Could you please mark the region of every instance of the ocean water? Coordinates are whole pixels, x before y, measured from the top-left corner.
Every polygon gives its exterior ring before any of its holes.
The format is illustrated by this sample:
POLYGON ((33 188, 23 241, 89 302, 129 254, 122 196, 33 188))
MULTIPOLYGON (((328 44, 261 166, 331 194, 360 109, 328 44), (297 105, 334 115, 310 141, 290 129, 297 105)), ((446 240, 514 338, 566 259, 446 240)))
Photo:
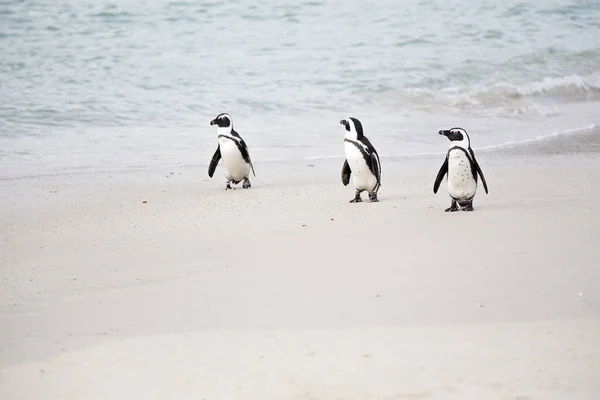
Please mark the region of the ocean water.
POLYGON ((206 1, 0 0, 0 179, 82 171, 99 171, 186 165, 205 167, 216 147, 216 131, 208 123, 217 113, 230 112, 236 129, 248 142, 255 165, 264 162, 343 157, 343 129, 338 120, 350 115, 362 120, 367 134, 384 158, 443 152, 449 143, 436 132, 457 125, 469 130, 474 148, 488 148, 592 129, 600 117, 600 1, 537 0, 533 1, 402 0, 362 1, 206 1))

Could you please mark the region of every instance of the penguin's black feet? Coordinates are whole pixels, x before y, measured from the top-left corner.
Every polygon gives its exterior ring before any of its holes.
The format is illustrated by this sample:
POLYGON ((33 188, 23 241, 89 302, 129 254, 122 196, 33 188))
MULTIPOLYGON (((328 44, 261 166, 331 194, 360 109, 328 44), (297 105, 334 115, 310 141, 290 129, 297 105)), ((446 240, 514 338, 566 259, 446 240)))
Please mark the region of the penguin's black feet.
POLYGON ((362 192, 357 191, 354 199, 350 200, 350 203, 357 203, 362 202, 361 196, 360 193, 362 192))
POLYGON ((230 181, 227 181, 226 184, 226 188, 224 189, 228 190, 232 189, 231 184, 230 186, 230 181))
POLYGON ((246 177, 243 181, 243 186, 242 184, 243 189, 247 189, 251 188, 251 184, 249 179, 247 178, 246 177))
POLYGON ((378 202, 377 193, 378 192, 371 192, 373 193, 369 193, 369 201, 372 202, 378 202))
POLYGON ((453 200, 450 207, 445 210, 445 212, 452 212, 459 211, 459 209, 457 205, 457 202, 453 200))
POLYGON ((472 200, 470 201, 463 207, 463 211, 472 211, 474 210, 473 206, 472 202, 473 204, 472 200))

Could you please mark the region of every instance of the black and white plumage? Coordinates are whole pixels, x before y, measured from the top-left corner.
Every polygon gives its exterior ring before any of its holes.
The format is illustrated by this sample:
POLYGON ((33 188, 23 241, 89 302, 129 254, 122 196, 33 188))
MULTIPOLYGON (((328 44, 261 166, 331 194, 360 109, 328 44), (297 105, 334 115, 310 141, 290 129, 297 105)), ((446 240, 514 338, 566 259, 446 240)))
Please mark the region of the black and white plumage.
POLYGON ((218 145, 216 150, 210 162, 208 172, 209 177, 212 177, 221 158, 223 159, 224 173, 227 180, 226 185, 226 189, 231 189, 231 183, 237 184, 243 181, 243 188, 246 189, 252 187, 249 179, 250 169, 255 176, 253 166, 247 145, 238 133, 234 130, 231 116, 226 113, 222 113, 210 122, 210 125, 217 125, 218 145))
POLYGON ((488 189, 486 181, 470 144, 470 139, 466 131, 461 128, 452 128, 452 129, 439 131, 439 134, 447 137, 451 143, 444 162, 439 171, 436 177, 433 188, 433 192, 437 193, 441 182, 444 176, 448 174, 447 181, 448 191, 452 200, 450 208, 444 210, 447 212, 459 211, 458 204, 465 211, 473 211, 473 199, 476 193, 478 182, 478 175, 480 178, 487 195, 488 189))
POLYGON ((356 189, 355 197, 350 201, 351 203, 362 202, 361 193, 366 190, 369 194, 370 202, 378 202, 377 194, 381 184, 381 165, 378 153, 374 147, 364 134, 362 124, 357 118, 350 117, 346 120, 339 121, 345 128, 344 146, 346 158, 344 162, 341 174, 342 183, 347 186, 352 176, 354 185, 356 189))

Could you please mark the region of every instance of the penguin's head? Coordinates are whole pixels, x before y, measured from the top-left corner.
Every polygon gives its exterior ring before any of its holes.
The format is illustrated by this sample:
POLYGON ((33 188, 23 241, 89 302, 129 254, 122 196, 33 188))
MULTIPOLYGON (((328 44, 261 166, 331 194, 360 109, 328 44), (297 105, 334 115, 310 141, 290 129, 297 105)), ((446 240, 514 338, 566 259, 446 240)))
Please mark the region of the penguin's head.
POLYGON ((351 139, 359 139, 364 136, 362 124, 358 119, 353 117, 349 117, 348 119, 344 119, 340 121, 340 124, 344 125, 346 132, 345 137, 351 139))
POLYGON ((218 115, 210 122, 210 125, 216 125, 220 128, 232 128, 232 120, 230 115, 226 113, 222 113, 218 115))
POLYGON ((462 147, 466 149, 470 148, 470 139, 467 133, 464 129, 457 127, 447 130, 439 130, 439 134, 447 137, 451 142, 451 146, 458 146, 462 147))

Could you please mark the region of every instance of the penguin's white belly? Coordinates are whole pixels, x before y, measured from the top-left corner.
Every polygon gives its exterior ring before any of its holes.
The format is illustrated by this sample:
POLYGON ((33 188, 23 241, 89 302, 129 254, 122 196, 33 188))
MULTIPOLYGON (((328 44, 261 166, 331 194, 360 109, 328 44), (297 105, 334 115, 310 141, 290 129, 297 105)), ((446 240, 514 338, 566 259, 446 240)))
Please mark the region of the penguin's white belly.
POLYGON ((470 162, 466 154, 461 150, 451 150, 448 159, 448 177, 447 182, 449 195, 460 203, 465 203, 472 199, 476 193, 477 185, 472 172, 470 162))
POLYGON ((219 138, 219 145, 224 168, 224 174, 227 180, 238 182, 249 176, 250 166, 243 158, 236 144, 233 140, 225 138, 219 138))
POLYGON ((354 185, 357 190, 363 190, 372 191, 375 187, 377 183, 377 179, 370 170, 360 150, 352 143, 344 142, 346 159, 352 172, 351 175, 354 185))

